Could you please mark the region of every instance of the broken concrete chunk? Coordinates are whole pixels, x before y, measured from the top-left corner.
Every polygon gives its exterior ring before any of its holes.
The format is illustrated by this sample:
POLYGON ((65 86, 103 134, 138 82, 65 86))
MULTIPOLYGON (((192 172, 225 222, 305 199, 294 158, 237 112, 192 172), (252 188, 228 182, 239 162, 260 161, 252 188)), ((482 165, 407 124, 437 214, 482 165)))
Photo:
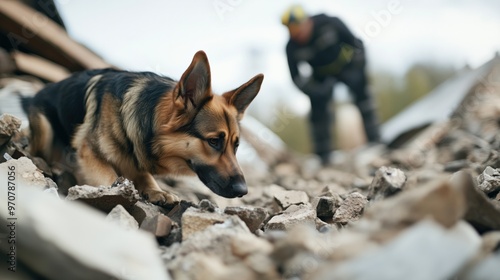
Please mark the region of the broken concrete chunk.
POLYGON ((175 256, 174 261, 168 260, 167 265, 171 271, 171 267, 177 267, 187 260, 189 258, 189 254, 196 252, 207 254, 211 256, 217 256, 221 258, 225 264, 233 264, 241 261, 240 257, 233 254, 233 250, 232 246, 233 240, 237 237, 248 236, 248 238, 257 240, 258 238, 250 232, 244 223, 236 216, 230 216, 222 223, 211 225, 200 231, 192 233, 187 239, 183 239, 180 247, 175 244, 169 250, 169 255, 175 256))
POLYGON ((333 216, 333 222, 344 224, 348 223, 348 222, 357 220, 362 215, 364 208, 368 201, 365 196, 357 192, 349 194, 346 198, 340 205, 333 216))
POLYGON ((43 192, 55 197, 59 199, 60 198, 58 192, 56 188, 48 188, 43 191, 43 192))
POLYGON ((316 210, 318 218, 332 218, 335 212, 341 204, 342 202, 342 198, 337 194, 333 194, 330 196, 322 196, 314 198, 312 202, 312 207, 316 210))
POLYGON ((203 212, 202 210, 192 207, 191 207, 186 210, 182 216, 181 222, 182 226, 182 232, 183 240, 187 239, 193 234, 204 230, 210 226, 217 224, 222 223, 230 216, 217 212, 203 212))
POLYGON ((199 207, 195 204, 191 202, 185 200, 181 200, 176 206, 168 212, 167 216, 173 221, 180 225, 182 225, 182 217, 184 213, 190 207, 197 208, 199 207))
POLYGON ((246 258, 253 254, 261 254, 268 255, 273 251, 273 246, 266 240, 261 238, 257 238, 253 235, 243 234, 245 235, 238 235, 233 238, 231 242, 231 248, 233 255, 234 255, 242 259, 246 258))
POLYGON ((469 161, 464 159, 460 160, 458 160, 449 162, 444 165, 444 171, 447 172, 456 172, 468 167, 469 165, 469 161))
POLYGON ((104 212, 109 213, 116 205, 121 204, 126 210, 131 209, 140 198, 140 197, 132 182, 123 178, 118 180, 111 186, 103 186, 95 187, 86 185, 80 186, 76 186, 69 188, 66 199, 72 201, 77 200, 88 204, 104 212))
POLYGON ((44 190, 50 187, 55 187, 52 185, 48 186, 50 184, 43 175, 32 162, 31 160, 25 157, 22 157, 17 160, 13 159, 1 164, 0 171, 0 182, 4 182, 7 187, 6 182, 8 182, 8 178, 7 176, 9 171, 13 172, 14 176, 10 176, 14 178, 14 182, 18 185, 33 187, 39 190, 44 190), (14 168, 12 170, 8 168, 14 168))
POLYGON ((331 247, 333 238, 332 235, 319 233, 314 227, 303 225, 299 225, 288 231, 286 236, 274 242, 275 244, 271 257, 275 262, 278 267, 282 270, 283 278, 288 279, 309 279, 308 275, 311 271, 311 266, 318 266, 322 261, 321 259, 331 251, 335 247, 331 247))
POLYGON ((495 169, 490 166, 487 166, 483 172, 483 173, 478 176, 477 180, 479 185, 479 189, 481 189, 484 193, 488 195, 488 194, 495 193, 500 191, 500 171, 499 169, 495 169))
MULTIPOLYGON (((319 280, 334 279, 375 279, 396 279, 418 280, 423 279, 452 279, 463 265, 472 258, 479 247, 480 241, 477 234, 467 223, 461 223, 448 230, 432 220, 425 220, 408 229, 388 244, 379 249, 333 266, 331 262, 320 268, 311 279, 319 280)), ((465 278, 469 280, 478 278, 465 278)))
POLYGON ((317 218, 315 219, 316 227, 317 231, 323 233, 335 231, 337 231, 337 227, 333 224, 330 224, 326 222, 319 218, 317 218))
POLYGON ((255 232, 256 230, 260 229, 263 222, 267 219, 268 215, 267 211, 263 208, 258 207, 242 206, 236 206, 234 207, 226 207, 224 212, 229 215, 234 215, 238 216, 241 220, 245 222, 251 232, 255 232))
POLYGON ((492 254, 497 253, 500 251, 500 231, 492 231, 494 232, 489 232, 484 234, 482 237, 482 242, 481 247, 475 259, 478 261, 483 259, 487 257, 492 254))
POLYGON ((139 227, 138 223, 125 209, 122 205, 116 205, 112 210, 106 217, 106 220, 110 221, 111 223, 115 224, 124 229, 129 230, 137 230, 139 227))
POLYGON ((217 207, 217 206, 212 203, 212 202, 206 199, 202 199, 199 203, 198 205, 201 210, 203 211, 214 212, 217 207))
POLYGON ((456 278, 459 279, 464 279, 485 280, 498 280, 498 265, 500 262, 500 254, 492 254, 485 259, 479 262, 479 263, 468 269, 456 278))
POLYGON ((382 166, 384 167, 379 168, 375 174, 375 176, 369 187, 368 199, 373 200, 379 199, 393 195, 402 190, 404 186, 406 181, 406 176, 402 170, 396 168, 388 167, 382 166))
POLYGON ((283 279, 278 272, 278 270, 274 262, 270 259, 268 255, 262 254, 252 254, 245 258, 244 262, 246 266, 252 269, 257 275, 256 279, 283 279))
POLYGON ((464 208, 465 215, 462 217, 470 223, 480 232, 492 230, 500 230, 500 207, 496 204, 494 204, 495 200, 491 200, 482 192, 476 187, 471 175, 465 171, 459 171, 452 176, 451 181, 455 190, 456 190, 462 193, 460 194, 466 198, 464 208))
POLYGON ((16 132, 18 132, 21 125, 21 120, 9 114, 2 114, 0 117, 0 146, 1 146, 7 143, 16 132))
POLYGON ((227 264, 221 260, 221 256, 213 254, 206 254, 198 252, 193 252, 181 260, 176 259, 170 267, 170 270, 174 279, 183 279, 202 280, 209 279, 232 280, 236 278, 240 280, 251 280, 258 279, 256 273, 242 263, 227 264))
POLYGON ((291 229, 296 226, 302 224, 306 224, 315 227, 316 213, 312 207, 308 205, 291 205, 281 214, 275 216, 271 218, 265 226, 265 231, 274 230, 282 230, 286 231, 291 229))
POLYGON ((286 209, 290 206, 293 205, 308 204, 309 202, 309 198, 307 194, 303 191, 289 190, 280 190, 276 189, 278 190, 273 191, 273 196, 274 198, 282 208, 282 209, 286 209))
POLYGON ((165 246, 171 246, 176 243, 181 243, 182 241, 182 231, 180 227, 176 223, 172 223, 172 226, 170 232, 167 236, 159 238, 157 238, 159 244, 165 246))
MULTIPOLYGON (((153 237, 145 232, 125 230, 106 221, 104 214, 84 204, 72 203, 46 195, 36 189, 18 185, 17 193, 23 204, 30 207, 23 207, 21 211, 16 212, 17 216, 16 227, 18 235, 16 236, 18 263, 25 265, 32 271, 37 272, 38 278, 51 279, 131 279, 170 279, 166 269, 157 253, 157 244, 153 237)), ((7 207, 0 207, 0 219, 4 220, 8 217, 7 207)), ((6 231, 0 230, 0 234, 6 231)))
POLYGON ((159 214, 167 214, 168 212, 163 208, 159 206, 153 204, 146 201, 137 201, 134 205, 130 210, 130 214, 134 217, 136 221, 140 224, 144 221, 145 218, 152 218, 159 214))
POLYGON ((141 229, 149 232, 153 234, 156 238, 164 237, 168 236, 170 234, 172 226, 172 220, 168 217, 162 214, 157 214, 157 215, 151 218, 148 217, 144 219, 140 226, 141 229))
POLYGON ((32 157, 30 158, 37 168, 46 176, 52 177, 53 175, 52 169, 50 167, 46 162, 46 161, 39 157, 32 157))
POLYGON ((388 198, 382 201, 378 201, 372 205, 365 211, 364 215, 367 219, 378 221, 383 229, 388 230, 402 228, 424 219, 430 217, 445 227, 450 227, 454 225, 464 216, 466 209, 465 195, 460 191, 454 189, 446 176, 446 178, 412 189, 407 190, 399 195, 388 198))

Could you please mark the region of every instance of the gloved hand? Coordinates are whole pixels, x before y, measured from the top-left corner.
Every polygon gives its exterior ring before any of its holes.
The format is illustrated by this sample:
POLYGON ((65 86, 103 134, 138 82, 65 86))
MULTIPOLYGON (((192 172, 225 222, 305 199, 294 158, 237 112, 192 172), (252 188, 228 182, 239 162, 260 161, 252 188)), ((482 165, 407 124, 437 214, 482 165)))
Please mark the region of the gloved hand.
POLYGON ((327 77, 324 81, 320 82, 318 82, 312 79, 301 88, 301 90, 309 96, 314 97, 325 97, 332 94, 334 84, 336 83, 336 79, 332 77, 327 77))

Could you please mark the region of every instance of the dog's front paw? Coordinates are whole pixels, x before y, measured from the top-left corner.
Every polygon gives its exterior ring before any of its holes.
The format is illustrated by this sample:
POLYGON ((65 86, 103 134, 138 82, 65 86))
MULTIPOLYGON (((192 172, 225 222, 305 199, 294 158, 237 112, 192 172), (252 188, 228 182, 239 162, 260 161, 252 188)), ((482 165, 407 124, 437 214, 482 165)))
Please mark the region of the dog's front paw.
POLYGON ((171 206, 179 203, 180 200, 178 196, 162 190, 158 191, 159 190, 146 190, 142 193, 145 198, 145 199, 154 204, 160 205, 163 206, 171 206))

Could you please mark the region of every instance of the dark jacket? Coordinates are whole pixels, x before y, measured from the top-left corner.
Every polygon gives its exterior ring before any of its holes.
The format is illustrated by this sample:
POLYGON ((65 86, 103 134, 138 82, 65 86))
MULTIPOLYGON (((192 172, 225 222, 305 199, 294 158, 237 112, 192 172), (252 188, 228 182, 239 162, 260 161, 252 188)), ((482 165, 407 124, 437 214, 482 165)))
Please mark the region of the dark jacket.
POLYGON ((313 73, 313 80, 322 81, 329 76, 334 76, 340 73, 344 67, 350 63, 355 53, 363 50, 363 45, 361 41, 353 35, 343 22, 338 17, 331 17, 324 14, 319 14, 310 18, 314 23, 311 37, 308 43, 301 45, 292 40, 287 42, 286 50, 289 68, 292 79, 298 87, 304 90, 305 83, 299 73, 298 66, 299 62, 306 62, 312 67, 313 73))

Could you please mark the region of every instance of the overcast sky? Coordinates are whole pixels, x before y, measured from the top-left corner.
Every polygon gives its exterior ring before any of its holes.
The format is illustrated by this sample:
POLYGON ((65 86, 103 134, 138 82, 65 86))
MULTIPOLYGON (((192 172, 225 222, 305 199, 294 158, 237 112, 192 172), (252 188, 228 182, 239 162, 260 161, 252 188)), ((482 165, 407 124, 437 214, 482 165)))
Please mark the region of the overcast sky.
MULTIPOLYGON (((262 91, 257 102, 269 102, 271 95, 290 94, 299 106, 306 101, 291 85, 284 50, 287 38, 287 31, 280 23, 280 15, 286 7, 300 1, 233 0, 56 0, 69 32, 74 38, 90 47, 111 63, 130 70, 148 70, 179 78, 196 51, 202 49, 206 51, 212 67, 214 89, 220 92, 239 85, 260 71, 266 75, 262 91)), ((431 61, 451 65, 458 68, 468 64, 475 68, 493 57, 495 51, 500 51, 500 1, 494 0, 434 0, 308 0, 301 3, 312 14, 322 12, 341 17, 357 36, 363 39, 368 50, 370 69, 403 73, 412 62, 419 61, 431 61)))

